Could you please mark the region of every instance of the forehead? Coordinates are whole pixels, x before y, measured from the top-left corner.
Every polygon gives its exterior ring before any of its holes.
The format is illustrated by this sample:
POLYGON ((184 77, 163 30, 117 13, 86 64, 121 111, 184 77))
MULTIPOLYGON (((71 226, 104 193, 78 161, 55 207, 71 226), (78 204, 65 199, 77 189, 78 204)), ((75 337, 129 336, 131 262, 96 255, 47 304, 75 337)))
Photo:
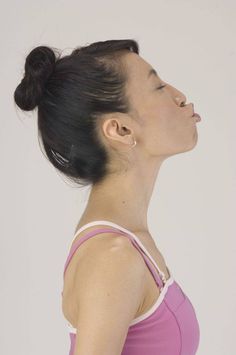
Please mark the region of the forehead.
POLYGON ((136 80, 140 81, 141 80, 147 82, 152 80, 152 78, 159 78, 158 74, 154 68, 143 58, 139 55, 131 52, 127 54, 125 58, 125 62, 129 79, 132 80, 136 80))

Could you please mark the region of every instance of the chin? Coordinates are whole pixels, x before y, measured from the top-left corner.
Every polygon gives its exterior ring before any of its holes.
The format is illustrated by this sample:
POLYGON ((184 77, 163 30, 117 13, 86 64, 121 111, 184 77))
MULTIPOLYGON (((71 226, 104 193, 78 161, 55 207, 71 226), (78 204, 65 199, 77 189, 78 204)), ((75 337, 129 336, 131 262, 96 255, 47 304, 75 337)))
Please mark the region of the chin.
POLYGON ((169 155, 169 156, 179 154, 193 150, 197 144, 198 140, 198 137, 197 130, 193 133, 191 141, 187 142, 189 143, 184 146, 186 147, 183 147, 179 150, 175 152, 174 153, 169 155))
POLYGON ((189 151, 193 149, 197 145, 198 139, 198 134, 197 130, 195 130, 192 137, 192 141, 189 143, 189 147, 184 151, 189 151))
POLYGON ((190 151, 194 149, 197 144, 198 140, 198 134, 197 130, 195 130, 191 137, 192 139, 187 142, 185 142, 185 146, 179 146, 179 149, 177 149, 170 151, 167 153, 162 155, 163 158, 165 159, 175 155, 190 151))

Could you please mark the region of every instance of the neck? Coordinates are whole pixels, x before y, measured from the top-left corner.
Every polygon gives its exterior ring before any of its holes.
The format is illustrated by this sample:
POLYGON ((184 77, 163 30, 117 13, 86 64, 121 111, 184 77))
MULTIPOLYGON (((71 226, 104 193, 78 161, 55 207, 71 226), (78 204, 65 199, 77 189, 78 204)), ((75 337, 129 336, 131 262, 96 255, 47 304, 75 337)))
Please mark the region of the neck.
POLYGON ((147 214, 150 201, 161 163, 153 160, 153 162, 148 165, 145 161, 145 166, 135 164, 127 171, 120 174, 109 175, 102 183, 95 186, 92 186, 87 205, 81 219, 80 224, 88 223, 86 221, 97 220, 108 220, 123 226, 128 229, 133 230, 148 231, 147 214))

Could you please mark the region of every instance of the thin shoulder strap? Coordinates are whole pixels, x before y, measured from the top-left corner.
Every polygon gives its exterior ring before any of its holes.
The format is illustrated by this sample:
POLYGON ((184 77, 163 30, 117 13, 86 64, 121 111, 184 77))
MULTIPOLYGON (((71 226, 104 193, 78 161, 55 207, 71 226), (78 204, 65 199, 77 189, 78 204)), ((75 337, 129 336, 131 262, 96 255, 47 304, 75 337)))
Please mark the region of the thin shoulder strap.
POLYGON ((98 228, 94 230, 89 232, 78 240, 71 248, 68 256, 65 263, 63 276, 65 277, 65 273, 68 266, 74 254, 80 245, 90 238, 98 234, 103 233, 112 233, 121 234, 129 238, 132 243, 138 251, 139 251, 148 267, 154 278, 156 282, 159 287, 163 287, 163 282, 160 277, 158 273, 147 256, 140 247, 135 239, 135 238, 127 233, 115 228, 98 228))
POLYGON ((128 234, 129 235, 134 239, 146 256, 148 256, 152 263, 156 268, 157 271, 158 269, 158 275, 162 275, 160 276, 165 279, 165 275, 163 271, 161 270, 156 262, 138 237, 138 236, 128 229, 118 224, 108 220, 93 220, 88 223, 85 224, 78 229, 75 233, 75 237, 81 232, 85 230, 87 229, 85 228, 91 227, 97 225, 101 228, 101 224, 102 226, 111 227, 128 234))

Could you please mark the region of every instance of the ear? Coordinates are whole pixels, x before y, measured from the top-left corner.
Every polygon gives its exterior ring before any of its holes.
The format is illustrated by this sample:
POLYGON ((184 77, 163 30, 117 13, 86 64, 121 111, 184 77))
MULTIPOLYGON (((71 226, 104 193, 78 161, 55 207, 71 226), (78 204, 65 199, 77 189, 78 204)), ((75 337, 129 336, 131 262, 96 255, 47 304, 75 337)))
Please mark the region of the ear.
POLYGON ((120 114, 116 115, 113 114, 113 115, 107 118, 101 123, 101 127, 102 133, 105 138, 105 140, 110 143, 108 144, 114 144, 112 143, 116 142, 130 146, 134 141, 135 134, 131 124, 132 120, 129 116, 130 115, 124 115, 123 113, 122 118, 120 114))

